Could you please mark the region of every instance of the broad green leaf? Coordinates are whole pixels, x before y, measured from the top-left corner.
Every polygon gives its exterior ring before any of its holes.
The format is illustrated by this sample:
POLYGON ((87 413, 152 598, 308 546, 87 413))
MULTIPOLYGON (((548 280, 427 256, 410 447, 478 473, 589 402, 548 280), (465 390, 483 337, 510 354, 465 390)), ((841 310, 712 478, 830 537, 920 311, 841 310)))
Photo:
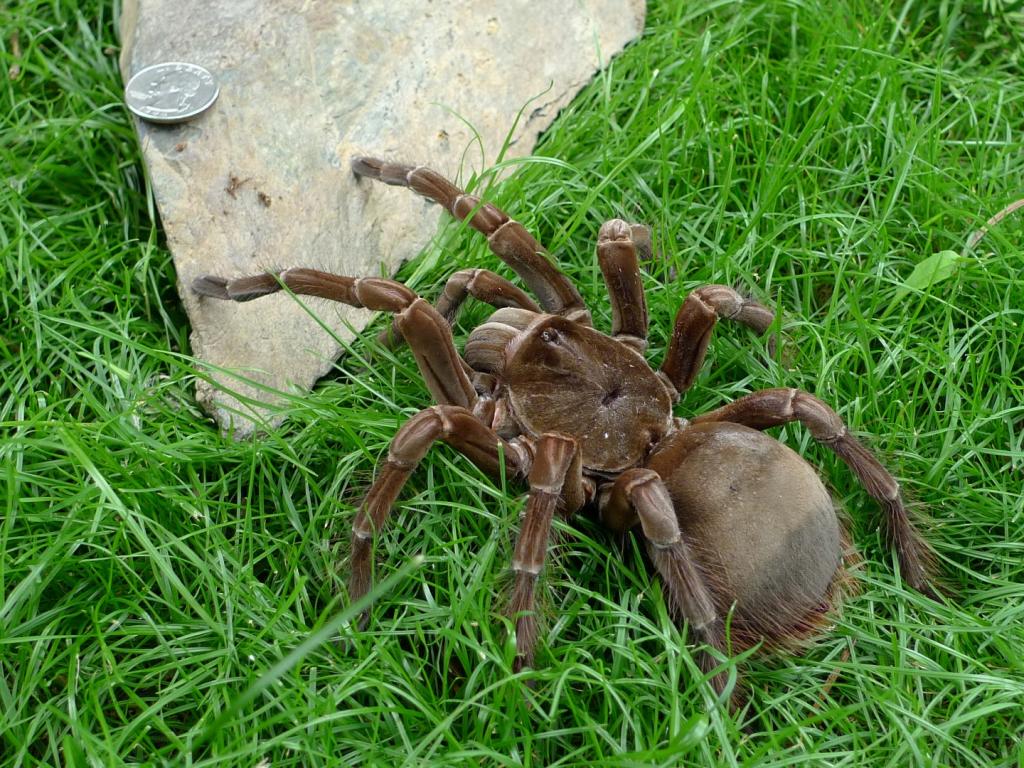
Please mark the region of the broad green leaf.
POLYGON ((897 298, 911 291, 925 291, 936 284, 953 276, 962 262, 965 259, 953 250, 944 250, 929 257, 918 263, 905 281, 897 290, 897 298))

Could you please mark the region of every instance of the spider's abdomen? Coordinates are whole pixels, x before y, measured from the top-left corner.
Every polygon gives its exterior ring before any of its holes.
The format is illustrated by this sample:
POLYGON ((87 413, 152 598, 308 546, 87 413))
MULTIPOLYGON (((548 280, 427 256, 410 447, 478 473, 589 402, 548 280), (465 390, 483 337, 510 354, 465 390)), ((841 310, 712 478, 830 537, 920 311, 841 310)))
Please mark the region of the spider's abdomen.
POLYGON ((735 602, 734 622, 739 634, 781 640, 801 633, 828 606, 830 591, 842 559, 842 535, 832 500, 814 469, 795 452, 762 432, 733 423, 717 422, 689 426, 668 437, 650 458, 647 465, 662 477, 672 499, 681 529, 703 566, 720 612, 724 617, 735 602))
POLYGON ((594 329, 559 317, 539 316, 508 348, 501 376, 507 388, 508 400, 515 419, 528 434, 536 435, 553 432, 574 437, 582 449, 584 467, 597 472, 617 472, 640 463, 652 445, 668 432, 671 421, 671 399, 665 387, 638 353, 594 329))

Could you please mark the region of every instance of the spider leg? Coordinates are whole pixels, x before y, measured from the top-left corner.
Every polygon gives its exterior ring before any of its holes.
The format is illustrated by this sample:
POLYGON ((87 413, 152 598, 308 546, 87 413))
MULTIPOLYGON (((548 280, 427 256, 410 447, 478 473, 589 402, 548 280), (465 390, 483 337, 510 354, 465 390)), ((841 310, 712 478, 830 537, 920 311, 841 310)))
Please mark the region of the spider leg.
POLYGON ((449 325, 432 306, 403 284, 383 278, 358 278, 335 275, 311 269, 297 268, 278 273, 230 279, 207 275, 196 278, 191 287, 200 295, 218 299, 246 302, 280 291, 284 286, 296 294, 320 297, 352 306, 395 313, 397 325, 409 343, 428 389, 438 403, 472 408, 478 398, 467 373, 468 367, 455 350, 449 325))
POLYGON ((770 309, 753 300, 745 298, 732 288, 722 285, 707 285, 692 291, 685 299, 676 316, 673 333, 667 353, 660 370, 663 380, 672 384, 680 396, 691 386, 704 360, 712 331, 718 320, 724 318, 737 321, 762 335, 770 326, 775 316, 770 309))
MULTIPOLYGON (((434 306, 450 325, 453 325, 458 312, 468 295, 497 308, 512 307, 540 313, 541 309, 537 305, 526 293, 506 279, 486 269, 465 269, 455 273, 447 280, 443 293, 434 306)), ((396 321, 390 330, 383 331, 378 340, 382 343, 396 345, 403 339, 396 321)))
POLYGON ((850 468, 870 495, 879 503, 884 513, 886 538, 896 551, 902 576, 913 587, 924 594, 935 597, 936 593, 929 582, 934 570, 934 553, 917 531, 902 500, 900 485, 871 452, 852 436, 842 419, 826 404, 811 394, 796 389, 778 388, 758 391, 693 419, 693 423, 724 421, 742 424, 760 430, 796 421, 803 423, 816 440, 830 447, 850 468))
MULTIPOLYGON (((612 336, 642 353, 647 347, 648 313, 638 263, 638 244, 635 237, 635 232, 642 232, 647 234, 646 248, 649 247, 649 233, 644 228, 631 225, 620 219, 613 219, 602 225, 599 232, 597 250, 598 261, 608 290, 612 311, 612 336)), ((642 239, 639 246, 644 247, 642 239)))
POLYGON ((438 312, 452 324, 467 294, 496 308, 512 307, 540 313, 541 309, 526 293, 506 279, 486 269, 466 269, 454 273, 447 282, 442 296, 438 299, 437 306, 438 312))
MULTIPOLYGON (((502 458, 509 477, 522 477, 530 468, 530 453, 518 444, 505 441, 462 407, 439 405, 422 411, 409 419, 397 432, 391 443, 386 461, 379 471, 356 515, 353 525, 351 547, 351 574, 349 584, 349 596, 353 602, 369 592, 372 584, 373 562, 372 552, 374 535, 384 528, 396 499, 407 480, 429 449, 439 440, 449 443, 484 471, 493 476, 500 475, 502 458)), ((361 618, 364 624, 368 613, 361 618)))
MULTIPOLYGON (((718 616, 709 584, 680 529, 675 509, 661 477, 651 469, 637 468, 623 472, 601 496, 601 520, 620 529, 638 517, 648 552, 663 582, 670 611, 675 621, 687 621, 699 640, 722 654, 726 654, 726 640, 722 619, 718 616)), ((703 673, 710 674, 709 681, 717 694, 723 692, 727 679, 726 672, 712 673, 719 663, 707 649, 702 649, 696 658, 703 673)))
POLYGON ((391 163, 368 157, 356 157, 351 161, 354 173, 391 185, 408 187, 427 198, 440 204, 456 219, 463 220, 487 237, 491 250, 517 273, 538 298, 545 312, 564 316, 572 320, 590 325, 589 314, 578 291, 569 279, 552 264, 539 242, 520 224, 494 205, 482 202, 477 196, 467 194, 433 170, 422 166, 416 167, 391 163))
POLYGON ((529 475, 530 490, 523 523, 515 549, 512 568, 514 580, 508 607, 508 615, 515 621, 516 654, 515 671, 532 666, 537 635, 537 620, 534 605, 535 586, 545 560, 553 516, 561 501, 565 513, 573 513, 583 505, 585 495, 582 474, 582 455, 574 439, 547 432, 537 441, 533 465, 529 475))

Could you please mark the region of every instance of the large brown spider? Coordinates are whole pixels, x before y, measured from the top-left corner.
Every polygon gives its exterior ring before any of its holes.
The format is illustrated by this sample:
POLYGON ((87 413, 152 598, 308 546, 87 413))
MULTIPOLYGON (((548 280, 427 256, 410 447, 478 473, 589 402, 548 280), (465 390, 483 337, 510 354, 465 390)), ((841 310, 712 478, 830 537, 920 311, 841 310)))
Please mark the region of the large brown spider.
POLYGON ((718 692, 726 679, 710 652, 740 651, 761 640, 776 645, 806 633, 820 622, 843 570, 844 535, 831 498, 814 469, 796 453, 759 430, 800 420, 816 439, 834 450, 883 508, 886 534, 897 553, 903 579, 927 593, 931 553, 910 522, 896 479, 849 432, 834 410, 812 395, 796 389, 765 389, 689 420, 673 417, 673 404, 694 382, 718 318, 729 318, 763 334, 774 320, 772 311, 721 284, 691 291, 678 312, 667 354, 657 370, 644 360, 648 319, 636 252, 645 232, 617 218, 601 226, 596 253, 608 288, 613 316, 610 336, 596 330, 577 290, 524 227, 493 205, 465 193, 433 171, 360 156, 351 164, 356 174, 417 191, 485 235, 493 252, 514 270, 539 299, 539 305, 509 281, 483 268, 459 271, 450 278, 436 308, 401 283, 383 278, 352 278, 302 268, 233 279, 205 275, 193 282, 193 291, 211 298, 249 301, 282 289, 395 314, 395 328, 410 346, 435 405, 410 418, 395 435, 386 460, 355 517, 352 536, 350 597, 357 600, 371 588, 373 535, 384 527, 399 491, 428 450, 438 439, 449 443, 491 476, 507 475, 529 482, 529 495, 512 565, 514 581, 507 610, 515 625, 516 669, 532 665, 537 634, 533 592, 543 565, 554 513, 568 517, 589 506, 611 530, 622 532, 639 524, 651 558, 666 587, 666 599, 676 620, 685 620, 703 644, 697 658, 718 692), (453 344, 451 323, 467 294, 498 308, 487 321, 471 332, 462 358, 453 344), (723 618, 733 611, 728 635, 723 618))

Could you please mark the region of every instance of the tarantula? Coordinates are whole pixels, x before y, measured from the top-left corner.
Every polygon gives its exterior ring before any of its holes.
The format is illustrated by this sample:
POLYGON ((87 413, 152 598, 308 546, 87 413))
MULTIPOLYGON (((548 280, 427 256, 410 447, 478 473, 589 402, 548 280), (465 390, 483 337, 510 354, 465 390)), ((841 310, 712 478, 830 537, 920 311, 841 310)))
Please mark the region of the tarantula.
POLYGON ((850 433, 835 411, 811 394, 795 389, 764 389, 689 420, 673 416, 673 404, 691 386, 701 366, 716 322, 727 317, 763 335, 773 323, 773 311, 721 284, 692 290, 680 306, 665 359, 656 370, 645 359, 648 316, 636 251, 648 245, 645 229, 614 218, 599 229, 597 255, 612 305, 611 335, 596 330, 578 291, 523 226, 495 206, 466 193, 430 169, 357 156, 351 164, 356 175, 414 189, 487 237, 491 250, 521 277, 538 301, 501 276, 484 269, 459 270, 448 281, 435 307, 398 281, 340 276, 303 268, 239 278, 199 276, 192 289, 202 296, 243 302, 283 290, 394 314, 395 331, 409 344, 435 404, 410 418, 396 433, 385 462, 359 508, 353 524, 349 592, 354 601, 371 588, 373 536, 383 529, 402 487, 435 441, 446 441, 492 477, 504 472, 528 484, 529 493, 512 563, 514 579, 507 610, 514 624, 517 670, 533 664, 537 632, 534 591, 543 566, 554 514, 568 517, 588 507, 614 532, 639 526, 674 619, 687 622, 701 645, 695 658, 718 693, 727 681, 714 656, 742 650, 760 641, 781 645, 814 629, 831 604, 834 587, 843 571, 844 534, 831 498, 815 470, 795 452, 760 431, 797 420, 844 461, 883 510, 887 537, 896 550, 903 579, 928 594, 931 551, 910 522, 897 481, 850 433), (454 346, 451 325, 467 294, 497 308, 469 337, 462 357, 454 346))

